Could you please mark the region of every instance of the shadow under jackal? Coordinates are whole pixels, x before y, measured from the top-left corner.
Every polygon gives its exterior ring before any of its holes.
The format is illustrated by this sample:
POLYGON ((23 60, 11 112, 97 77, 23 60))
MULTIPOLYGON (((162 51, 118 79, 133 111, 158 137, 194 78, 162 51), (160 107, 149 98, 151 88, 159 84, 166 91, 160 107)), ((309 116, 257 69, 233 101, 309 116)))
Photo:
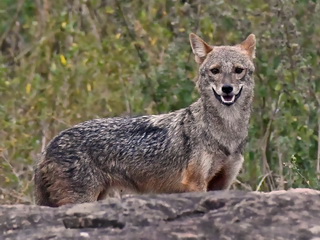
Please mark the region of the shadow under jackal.
POLYGON ((35 169, 35 195, 37 204, 55 207, 71 203, 81 203, 99 200, 111 195, 120 195, 130 193, 171 193, 219 190, 228 189, 238 174, 243 162, 243 152, 247 137, 254 85, 253 76, 254 68, 253 59, 255 55, 255 37, 252 33, 240 44, 232 46, 210 46, 195 34, 190 34, 190 42, 196 61, 199 65, 199 73, 196 83, 201 95, 200 99, 188 107, 167 114, 122 118, 118 117, 91 120, 79 124, 62 132, 49 143, 35 169))

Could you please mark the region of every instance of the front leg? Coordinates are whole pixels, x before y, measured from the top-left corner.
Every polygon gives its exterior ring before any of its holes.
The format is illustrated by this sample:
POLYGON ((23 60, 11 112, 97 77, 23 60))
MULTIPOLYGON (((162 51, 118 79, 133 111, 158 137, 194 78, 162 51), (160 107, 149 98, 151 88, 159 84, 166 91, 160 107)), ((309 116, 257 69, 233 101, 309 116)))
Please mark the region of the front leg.
POLYGON ((238 155, 233 155, 229 156, 227 160, 224 164, 220 171, 214 175, 208 183, 207 187, 207 191, 220 190, 224 190, 229 189, 229 188, 236 178, 242 166, 244 158, 241 154, 236 154, 238 155))
POLYGON ((201 168, 196 162, 191 162, 193 163, 189 163, 187 168, 183 171, 182 176, 182 180, 180 184, 181 193, 182 192, 206 192, 207 190, 207 182, 206 182, 204 174, 201 168))

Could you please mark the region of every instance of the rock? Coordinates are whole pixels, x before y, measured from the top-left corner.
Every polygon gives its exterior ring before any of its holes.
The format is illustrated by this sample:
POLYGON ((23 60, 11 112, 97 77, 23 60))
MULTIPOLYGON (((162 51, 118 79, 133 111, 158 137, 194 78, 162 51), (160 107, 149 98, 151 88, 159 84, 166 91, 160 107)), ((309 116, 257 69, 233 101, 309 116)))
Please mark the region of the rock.
POLYGON ((58 208, 54 208, 23 205, 0 205, 0 239, 28 240, 33 239, 104 239, 108 240, 131 239, 159 240, 166 239, 208 239, 212 240, 219 239, 307 239, 320 240, 320 191, 297 189, 296 190, 267 193, 231 191, 222 192, 194 193, 163 195, 148 195, 125 197, 121 199, 112 198, 99 202, 74 205, 68 205, 58 208))

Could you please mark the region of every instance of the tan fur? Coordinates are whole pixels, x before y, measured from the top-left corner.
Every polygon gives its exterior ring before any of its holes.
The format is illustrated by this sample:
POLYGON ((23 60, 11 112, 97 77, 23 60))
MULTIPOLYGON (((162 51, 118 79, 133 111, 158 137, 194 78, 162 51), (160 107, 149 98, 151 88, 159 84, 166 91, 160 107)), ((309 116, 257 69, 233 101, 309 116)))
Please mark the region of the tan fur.
POLYGON ((182 179, 181 183, 186 187, 186 191, 191 192, 195 192, 206 191, 206 185, 205 179, 202 173, 203 173, 201 166, 200 166, 194 163, 196 162, 191 162, 188 166, 183 172, 182 177, 182 179))

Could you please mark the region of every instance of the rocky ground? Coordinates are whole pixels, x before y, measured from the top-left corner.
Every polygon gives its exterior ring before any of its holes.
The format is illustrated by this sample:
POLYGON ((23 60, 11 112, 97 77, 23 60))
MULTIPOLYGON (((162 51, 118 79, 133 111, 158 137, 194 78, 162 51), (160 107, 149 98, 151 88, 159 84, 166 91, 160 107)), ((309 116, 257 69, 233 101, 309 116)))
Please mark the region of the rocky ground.
POLYGON ((6 205, 0 206, 0 239, 28 240, 33 239, 104 239, 108 240, 131 239, 159 240, 166 239, 208 239, 212 240, 219 239, 252 239, 256 240, 263 239, 306 239, 320 240, 320 191, 297 189, 270 193, 240 192, 235 191, 225 192, 193 193, 165 195, 150 195, 127 197, 120 199, 110 199, 100 202, 72 205, 56 208, 22 205, 6 205))

